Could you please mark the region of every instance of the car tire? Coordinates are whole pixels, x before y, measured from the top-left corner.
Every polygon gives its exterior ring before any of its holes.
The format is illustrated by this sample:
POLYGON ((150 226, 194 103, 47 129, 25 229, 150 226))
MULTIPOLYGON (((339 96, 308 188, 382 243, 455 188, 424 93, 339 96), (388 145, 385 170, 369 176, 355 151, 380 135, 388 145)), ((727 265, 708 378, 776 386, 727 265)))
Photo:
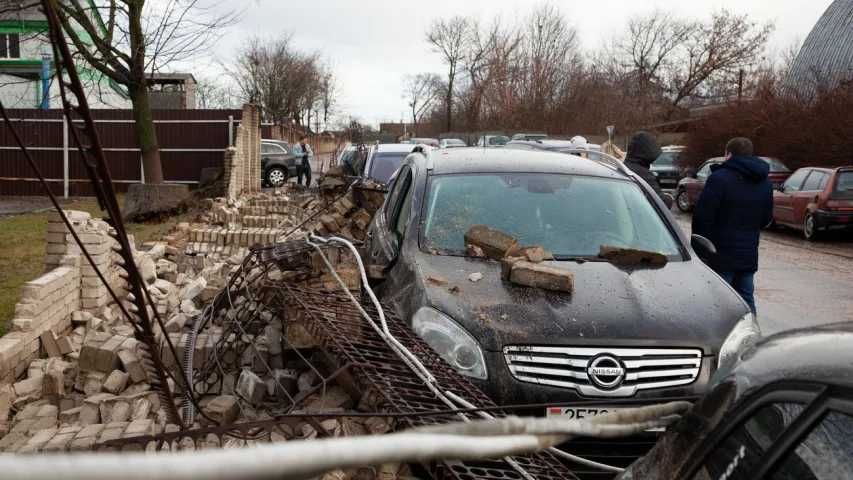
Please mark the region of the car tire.
POLYGON ((693 207, 690 203, 688 195, 686 189, 682 189, 677 192, 676 199, 676 204, 679 210, 683 212, 688 213, 692 211, 693 207))
POLYGON ((803 228, 804 237, 808 240, 817 240, 820 235, 814 215, 810 212, 806 212, 804 221, 803 228))
POLYGON ((778 229, 779 225, 775 220, 771 220, 770 224, 765 227, 766 228, 764 229, 769 231, 778 229))
POLYGON ((268 170, 266 179, 268 184, 273 187, 281 187, 287 182, 289 178, 289 174, 287 170, 281 167, 274 167, 268 170))

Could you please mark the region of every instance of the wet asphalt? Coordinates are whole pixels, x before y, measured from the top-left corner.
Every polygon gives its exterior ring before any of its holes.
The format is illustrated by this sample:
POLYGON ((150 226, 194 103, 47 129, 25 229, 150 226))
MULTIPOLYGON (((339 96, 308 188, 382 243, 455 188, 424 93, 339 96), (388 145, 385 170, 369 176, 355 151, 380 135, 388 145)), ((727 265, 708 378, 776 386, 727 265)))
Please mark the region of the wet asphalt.
MULTIPOLYGON (((755 279, 755 294, 759 323, 765 336, 785 330, 853 320, 853 234, 836 232, 821 241, 806 241, 800 231, 782 228, 772 231, 762 232, 759 250, 759 269, 755 279)), ((673 215, 689 238, 691 216, 674 209, 673 215)))

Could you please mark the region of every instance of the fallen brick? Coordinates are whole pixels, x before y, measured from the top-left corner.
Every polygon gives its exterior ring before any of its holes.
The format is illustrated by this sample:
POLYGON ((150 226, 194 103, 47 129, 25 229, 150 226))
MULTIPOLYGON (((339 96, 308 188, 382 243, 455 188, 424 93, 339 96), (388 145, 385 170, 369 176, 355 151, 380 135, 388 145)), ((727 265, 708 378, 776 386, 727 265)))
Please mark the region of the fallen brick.
MULTIPOLYGON (((175 315, 170 319, 168 321, 165 326, 165 331, 168 333, 174 333, 181 332, 184 328, 187 322, 187 318, 185 314, 180 313, 175 315)), ((194 304, 192 309, 195 309, 194 304)))
POLYGON ((513 257, 518 257, 532 263, 540 263, 545 260, 553 257, 540 246, 535 245, 533 246, 526 246, 521 248, 512 254, 513 257))
POLYGON ((42 391, 43 377, 37 377, 35 378, 31 378, 15 383, 13 386, 16 397, 27 397, 42 391))
POLYGON ((147 381, 147 375, 141 364, 139 359, 129 350, 121 350, 118 355, 124 369, 130 376, 133 383, 143 382, 147 381))
POLYGON ((124 422, 130 420, 131 408, 130 402, 124 401, 119 397, 117 398, 101 402, 99 406, 101 421, 105 423, 118 422, 124 422))
POLYGON ((83 426, 101 423, 100 404, 103 401, 115 398, 115 395, 107 393, 100 393, 88 397, 83 402, 80 414, 80 422, 83 426))
POLYGON ((214 398, 204 407, 204 411, 207 416, 221 425, 226 424, 232 424, 236 420, 239 409, 237 397, 230 395, 223 395, 214 398))
POLYGON ((65 355, 69 354, 75 351, 73 343, 69 336, 64 336, 57 339, 56 344, 59 350, 60 354, 65 355))
POLYGON ((502 259, 501 260, 501 278, 505 280, 509 280, 513 265, 518 262, 523 260, 517 257, 507 257, 502 259))
POLYGON ((266 384, 255 374, 247 370, 242 370, 236 386, 236 393, 253 406, 259 405, 263 400, 267 392, 266 384))
POLYGON ((80 421, 80 415, 83 407, 77 407, 60 412, 59 422, 62 424, 68 424, 75 423, 80 421))
POLYGON ((325 396, 317 393, 315 401, 306 407, 305 412, 314 413, 324 411, 328 411, 331 409, 348 409, 354 406, 355 402, 351 395, 342 388, 337 386, 326 389, 325 396))
POLYGON ((178 296, 180 300, 184 300, 193 299, 199 296, 207 285, 207 281, 203 277, 199 277, 194 280, 185 286, 180 292, 178 296))
POLYGON ((130 377, 128 373, 123 372, 119 370, 114 370, 105 380, 102 385, 102 391, 117 395, 124 390, 130 377))
POLYGON ((499 260, 511 254, 518 249, 518 242, 515 238, 500 231, 481 225, 473 225, 464 236, 464 241, 466 245, 478 247, 482 250, 487 257, 494 259, 499 260))
POLYGON ((514 284, 556 291, 571 293, 573 291, 574 275, 572 271, 567 269, 554 267, 522 261, 518 261, 512 265, 510 276, 510 281, 514 284))
POLYGON ((85 394, 89 396, 102 392, 103 384, 107 377, 106 373, 95 371, 91 372, 88 372, 82 389, 85 394))
POLYGON ((15 453, 21 454, 39 452, 57 433, 60 429, 53 427, 55 428, 48 428, 39 430, 31 437, 28 442, 15 453))
POLYGON ((7 452, 14 452, 21 448, 30 438, 23 433, 11 432, 0 439, 0 451, 7 452))

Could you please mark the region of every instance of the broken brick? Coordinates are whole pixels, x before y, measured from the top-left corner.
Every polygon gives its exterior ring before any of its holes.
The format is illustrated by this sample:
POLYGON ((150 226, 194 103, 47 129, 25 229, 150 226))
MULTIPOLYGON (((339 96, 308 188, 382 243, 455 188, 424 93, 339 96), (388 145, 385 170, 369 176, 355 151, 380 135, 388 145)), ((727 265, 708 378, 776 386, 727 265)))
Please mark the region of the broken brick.
POLYGON ((567 269, 554 267, 522 261, 519 261, 512 265, 510 276, 510 281, 514 284, 550 290, 570 293, 573 291, 574 275, 572 271, 567 269))
POLYGON ((502 232, 483 225, 474 225, 465 233, 464 238, 465 244, 470 246, 479 247, 487 257, 494 259, 499 260, 515 252, 518 248, 518 242, 516 238, 502 232))

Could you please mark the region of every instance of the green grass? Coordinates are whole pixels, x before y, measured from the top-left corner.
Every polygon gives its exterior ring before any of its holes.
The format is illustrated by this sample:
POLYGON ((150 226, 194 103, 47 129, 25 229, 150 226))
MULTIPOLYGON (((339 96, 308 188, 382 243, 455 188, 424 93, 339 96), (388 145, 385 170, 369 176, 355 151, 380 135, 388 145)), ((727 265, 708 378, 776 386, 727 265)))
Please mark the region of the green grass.
MULTIPOLYGON (((0 335, 4 334, 7 325, 14 315, 14 308, 19 299, 21 285, 44 274, 44 262, 46 251, 46 236, 47 212, 22 215, 0 220, 0 335)), ((174 217, 163 223, 127 224, 128 233, 133 235, 137 245, 159 237, 183 218, 174 217)), ((103 214, 95 199, 86 198, 62 207, 68 210, 83 211, 90 213, 93 218, 101 218, 103 214)), ((119 195, 119 202, 123 206, 125 196, 119 195)))

